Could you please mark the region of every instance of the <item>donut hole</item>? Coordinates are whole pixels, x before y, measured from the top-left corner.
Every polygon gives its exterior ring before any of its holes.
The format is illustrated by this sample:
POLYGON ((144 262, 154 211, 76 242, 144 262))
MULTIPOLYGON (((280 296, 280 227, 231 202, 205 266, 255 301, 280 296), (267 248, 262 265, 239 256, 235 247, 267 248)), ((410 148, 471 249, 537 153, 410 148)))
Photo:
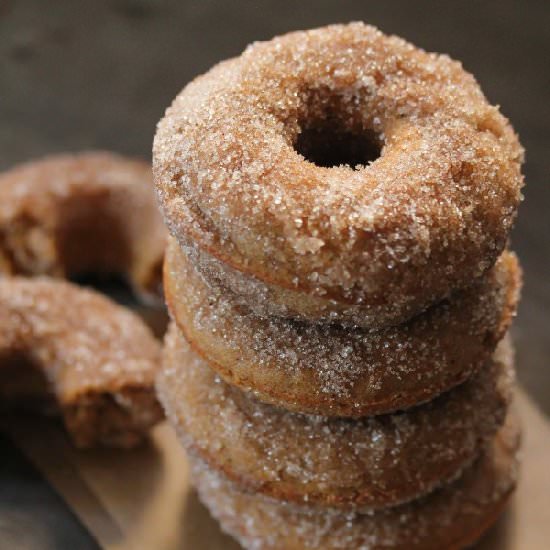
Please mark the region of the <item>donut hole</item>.
MULTIPOLYGON (((87 286, 106 294, 122 305, 135 306, 141 301, 128 275, 132 261, 133 250, 131 232, 116 207, 116 197, 111 193, 102 190, 65 198, 60 209, 59 220, 53 238, 56 249, 56 261, 61 265, 64 276, 72 282, 81 286, 87 286)), ((160 268, 154 267, 155 272, 151 274, 152 280, 148 282, 152 293, 159 290, 154 288, 162 279, 160 268)))
POLYGON ((320 167, 329 168, 341 166, 347 166, 355 170, 368 165, 380 157, 383 144, 382 137, 369 127, 369 117, 364 114, 368 109, 363 99, 355 96, 341 95, 327 89, 310 90, 305 106, 298 119, 299 130, 294 140, 294 149, 308 161, 320 167))
POLYGON ((132 247, 129 220, 127 228, 117 209, 118 196, 107 190, 101 189, 67 197, 59 209, 59 221, 56 228, 55 241, 57 245, 58 260, 63 267, 64 272, 71 277, 95 275, 106 275, 111 276, 126 273, 132 261, 132 247))
POLYGON ((355 169, 369 164, 380 157, 381 145, 375 133, 367 130, 360 133, 346 131, 328 126, 314 127, 303 129, 297 138, 294 146, 295 150, 308 161, 320 167, 328 168, 345 165, 355 169))
POLYGON ((120 274, 114 273, 99 273, 90 270, 71 274, 68 278, 69 281, 79 286, 90 288, 108 296, 117 303, 129 307, 135 307, 139 302, 138 298, 127 279, 120 274))

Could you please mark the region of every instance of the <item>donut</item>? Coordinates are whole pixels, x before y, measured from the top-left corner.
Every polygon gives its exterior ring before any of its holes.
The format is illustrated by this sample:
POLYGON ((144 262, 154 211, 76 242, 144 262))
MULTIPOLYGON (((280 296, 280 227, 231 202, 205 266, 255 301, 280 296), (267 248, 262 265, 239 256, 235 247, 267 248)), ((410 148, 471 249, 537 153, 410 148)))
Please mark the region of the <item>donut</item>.
POLYGON ((161 296, 162 266, 165 242, 165 229, 155 201, 150 164, 106 152, 84 152, 86 153, 54 155, 14 167, 0 175, 0 272, 15 275, 45 275, 63 278, 85 274, 117 274, 127 278, 141 298, 158 300, 161 296))
POLYGON ((165 264, 164 291, 170 313, 192 348, 227 382, 255 394, 259 400, 298 412, 331 416, 360 416, 387 413, 427 401, 463 381, 490 359, 496 345, 509 326, 517 305, 520 275, 517 260, 513 253, 505 252, 490 272, 468 289, 461 291, 404 324, 379 330, 351 329, 338 326, 302 323, 280 318, 260 317, 234 302, 232 294, 224 288, 208 285, 178 243, 169 238, 165 264))
POLYGON ((244 492, 194 458, 192 479, 198 490, 199 496, 214 517, 220 521, 223 530, 237 539, 246 550, 346 550, 357 547, 363 550, 456 550, 473 545, 498 518, 515 486, 518 467, 517 451, 519 444, 519 429, 509 422, 499 433, 480 458, 459 479, 415 502, 367 514, 334 510, 316 510, 277 502, 244 492))
POLYGON ((485 443, 492 438, 504 420, 514 379, 510 344, 505 340, 492 361, 469 381, 432 401, 403 413, 354 420, 297 414, 269 405, 263 404, 226 384, 194 353, 172 324, 166 338, 163 365, 157 377, 157 391, 167 417, 179 435, 185 448, 244 489, 289 502, 323 506, 368 509, 388 507, 414 499, 453 479, 478 456, 485 443))
POLYGON ((396 325, 467 285, 490 269, 504 248, 521 199, 523 150, 507 119, 488 103, 474 78, 448 57, 426 52, 361 22, 293 33, 249 46, 240 57, 222 62, 186 86, 170 106, 158 126, 153 146, 153 173, 159 201, 171 234, 184 246, 192 240, 197 247, 251 279, 281 289, 278 297, 292 314, 315 317, 345 316, 346 306, 352 306, 351 321, 364 309, 364 326, 396 325))
POLYGON ((150 331, 136 315, 95 292, 64 282, 41 277, 33 278, 14 277, 0 279, 0 407, 5 408, 36 408, 42 411, 60 414, 67 431, 76 446, 83 448, 99 445, 123 447, 132 447, 143 441, 150 427, 163 417, 154 390, 154 377, 160 363, 160 346, 150 331))

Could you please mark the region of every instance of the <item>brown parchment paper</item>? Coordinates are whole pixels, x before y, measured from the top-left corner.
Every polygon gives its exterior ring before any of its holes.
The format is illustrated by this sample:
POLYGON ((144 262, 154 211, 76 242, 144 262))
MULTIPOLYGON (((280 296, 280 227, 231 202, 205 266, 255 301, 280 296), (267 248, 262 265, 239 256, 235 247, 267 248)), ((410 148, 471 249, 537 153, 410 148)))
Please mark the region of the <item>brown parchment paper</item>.
MULTIPOLYGON (((106 550, 237 550, 240 546, 221 533, 217 524, 199 502, 191 488, 186 458, 170 427, 165 422, 153 430, 150 446, 133 451, 98 450, 82 452, 73 449, 60 428, 48 421, 35 419, 10 422, 9 430, 20 447, 68 503, 106 550)), ((478 546, 478 550, 543 550, 550 547, 550 423, 520 389, 516 398, 524 429, 521 476, 517 492, 504 516, 478 546)))

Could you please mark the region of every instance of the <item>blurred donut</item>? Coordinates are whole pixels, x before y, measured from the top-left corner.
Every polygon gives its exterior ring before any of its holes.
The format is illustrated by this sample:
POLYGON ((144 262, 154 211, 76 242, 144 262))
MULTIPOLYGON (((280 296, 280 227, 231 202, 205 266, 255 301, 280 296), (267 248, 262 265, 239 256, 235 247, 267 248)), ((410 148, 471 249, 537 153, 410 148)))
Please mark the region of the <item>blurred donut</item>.
POLYGON ((513 359, 509 342, 504 342, 491 362, 469 381, 432 401, 403 413, 352 420, 297 414, 264 404, 224 383, 190 348, 173 324, 166 337, 163 365, 157 378, 157 390, 168 419, 189 451, 239 485, 241 489, 260 493, 283 501, 333 507, 371 509, 388 507, 416 498, 453 479, 475 459, 503 422, 510 398, 513 379, 513 359))
POLYGON ((504 248, 521 198, 523 151, 507 119, 487 101, 473 77, 447 56, 428 53, 360 22, 293 33, 249 46, 240 57, 223 62, 189 84, 176 98, 159 124, 152 151, 156 189, 171 233, 183 246, 190 240, 213 257, 267 285, 292 315, 325 319, 331 312, 366 326, 396 324, 464 287, 490 269, 504 248))
POLYGON ((214 517, 220 521, 223 530, 237 539, 246 550, 345 550, 356 548, 375 550, 396 549, 405 550, 424 550, 459 549, 472 546, 498 518, 515 486, 518 467, 519 428, 514 422, 508 421, 485 452, 459 479, 415 502, 367 514, 306 508, 265 499, 258 495, 243 493, 235 486, 194 459, 191 479, 198 489, 199 495, 214 517))
POLYGON ((39 275, 66 277, 85 273, 104 274, 119 274, 125 276, 141 297, 158 299, 161 295, 162 264, 165 242, 165 229, 155 201, 152 183, 151 169, 148 163, 105 152, 87 152, 76 154, 54 155, 17 166, 0 175, 0 271, 8 274, 39 275))
POLYGON ((100 445, 131 447, 141 442, 151 426, 161 419, 162 413, 154 392, 154 377, 160 362, 160 345, 138 317, 99 294, 70 284, 41 277, 30 279, 15 277, 0 279, 0 407, 52 409, 61 414, 66 429, 77 447, 100 445))
POLYGON ((227 382, 245 390, 254 392, 259 400, 295 411, 330 416, 360 416, 385 413, 405 408, 430 399, 463 381, 487 362, 509 325, 516 309, 520 283, 520 270, 514 253, 505 252, 492 270, 473 285, 404 324, 376 331, 294 322, 290 320, 260 317, 234 302, 231 292, 221 287, 208 286, 185 253, 173 239, 169 239, 166 255, 164 286, 167 303, 172 316, 192 347, 227 382))

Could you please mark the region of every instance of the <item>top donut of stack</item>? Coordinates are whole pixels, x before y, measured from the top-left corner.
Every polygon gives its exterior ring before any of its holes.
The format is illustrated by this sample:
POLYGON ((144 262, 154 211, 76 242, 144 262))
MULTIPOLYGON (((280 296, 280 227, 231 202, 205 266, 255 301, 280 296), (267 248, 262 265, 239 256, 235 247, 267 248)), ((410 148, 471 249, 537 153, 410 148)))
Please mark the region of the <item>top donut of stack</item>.
POLYGON ((159 198, 170 232, 184 246, 194 245, 210 258, 211 270, 257 313, 378 328, 401 323, 488 272, 504 248, 521 198, 523 150, 506 118, 487 101, 473 77, 447 56, 425 52, 396 37, 388 37, 368 25, 353 23, 286 35, 266 43, 254 43, 238 58, 223 62, 187 86, 174 102, 159 125, 154 144, 154 174, 159 198))

